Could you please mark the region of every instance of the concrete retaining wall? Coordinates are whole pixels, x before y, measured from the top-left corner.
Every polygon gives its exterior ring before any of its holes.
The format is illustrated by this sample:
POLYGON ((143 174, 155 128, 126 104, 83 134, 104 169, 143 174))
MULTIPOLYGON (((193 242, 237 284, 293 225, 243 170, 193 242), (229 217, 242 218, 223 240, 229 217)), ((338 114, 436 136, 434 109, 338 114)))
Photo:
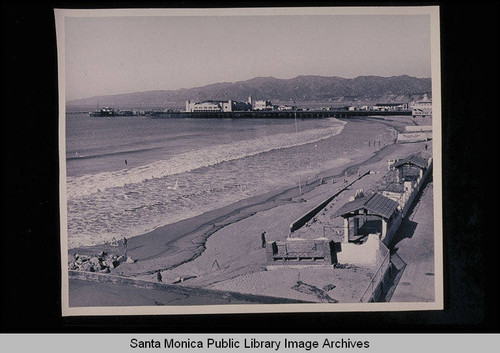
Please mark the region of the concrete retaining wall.
POLYGON ((418 125, 416 126, 412 125, 410 126, 405 126, 405 131, 410 132, 431 132, 432 130, 432 125, 418 125))
POLYGON ((313 218, 323 209, 336 197, 357 181, 371 172, 368 170, 355 179, 355 180, 348 184, 333 195, 305 214, 295 221, 290 225, 290 232, 294 232, 295 230, 299 229, 303 226, 309 221, 313 218))
POLYGON ((274 304, 297 303, 307 303, 307 301, 296 300, 285 298, 278 298, 269 296, 265 296, 222 291, 190 287, 140 280, 132 278, 117 276, 106 274, 101 274, 93 272, 75 271, 68 271, 69 279, 74 279, 105 283, 113 283, 155 290, 164 291, 186 295, 201 296, 211 298, 220 298, 230 300, 246 301, 263 304, 274 304))
POLYGON ((415 186, 413 191, 406 201, 405 205, 402 210, 402 216, 405 217, 412 206, 416 197, 420 191, 428 176, 432 169, 432 161, 431 161, 428 168, 427 168, 422 176, 415 186))
POLYGON ((379 241, 379 251, 377 251, 379 264, 375 273, 365 291, 361 297, 359 302, 371 302, 378 301, 387 290, 388 290, 391 279, 391 262, 390 253, 387 247, 383 243, 379 241))
POLYGON ((397 138, 397 142, 399 143, 410 142, 420 142, 429 140, 432 138, 432 134, 428 132, 414 132, 412 133, 399 133, 397 138))
POLYGON ((403 219, 403 215, 402 212, 398 212, 398 216, 397 214, 392 220, 390 226, 387 227, 387 232, 384 239, 382 239, 384 245, 388 246, 391 242, 394 236, 397 232, 401 224, 403 219))
POLYGON ((366 242, 362 244, 348 243, 340 243, 340 251, 337 252, 337 259, 339 263, 345 264, 368 265, 375 265, 387 255, 388 251, 379 238, 379 234, 369 234, 366 242))
MULTIPOLYGON (((417 182, 413 189, 412 194, 408 195, 406 200, 404 200, 404 205, 401 210, 400 214, 392 221, 385 238, 384 237, 383 242, 386 246, 390 245, 401 224, 404 217, 406 217, 414 202, 416 197, 421 190, 428 176, 432 169, 432 161, 431 161, 428 168, 425 171, 422 176, 417 182)), ((406 195, 402 196, 406 198, 406 195)))

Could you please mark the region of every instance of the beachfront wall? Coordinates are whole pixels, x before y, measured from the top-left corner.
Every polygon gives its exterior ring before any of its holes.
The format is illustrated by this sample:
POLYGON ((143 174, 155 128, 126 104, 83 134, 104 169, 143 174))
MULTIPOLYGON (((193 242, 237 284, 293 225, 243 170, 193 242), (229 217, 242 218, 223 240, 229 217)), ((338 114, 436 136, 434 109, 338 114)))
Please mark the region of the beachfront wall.
MULTIPOLYGON (((68 275, 69 280, 76 280, 89 281, 103 283, 110 283, 118 285, 131 286, 139 288, 144 288, 152 290, 168 292, 173 295, 189 298, 201 304, 205 304, 207 300, 211 300, 215 299, 224 302, 244 301, 249 303, 264 304, 304 303, 306 301, 280 297, 276 297, 261 295, 248 294, 236 292, 215 290, 197 287, 191 287, 184 285, 178 285, 158 282, 154 282, 132 278, 92 272, 74 271, 69 270, 68 275)), ((117 296, 110 296, 107 300, 117 303, 116 305, 123 305, 117 296)), ((94 299, 89 297, 85 306, 95 306, 99 305, 94 299)), ((72 296, 69 297, 69 307, 76 307, 72 303, 72 296)))
POLYGON ((408 132, 432 132, 432 125, 412 125, 408 126, 405 126, 405 131, 408 132))
POLYGON ((389 246, 398 230, 402 222, 403 216, 404 215, 400 212, 396 212, 398 213, 391 219, 390 224, 387 229, 387 231, 385 235, 381 240, 384 244, 384 245, 389 246))
POLYGON ((369 234, 367 240, 363 244, 347 243, 340 243, 337 255, 338 263, 342 264, 363 265, 376 268, 375 272, 369 284, 359 300, 361 302, 371 302, 378 301, 384 294, 390 286, 391 276, 391 255, 389 249, 380 239, 380 234, 369 234))
POLYGON ((430 132, 407 132, 403 133, 399 132, 397 138, 397 142, 400 143, 420 142, 427 141, 432 139, 432 133, 430 132))
POLYGON ((431 157, 425 158, 415 155, 393 163, 391 168, 396 169, 398 181, 404 183, 404 192, 402 195, 400 202, 400 207, 402 211, 402 217, 406 216, 413 203, 416 196, 419 192, 432 169, 433 161, 431 157), (418 170, 418 174, 414 178, 413 175, 408 176, 405 171, 409 169, 418 170), (410 181, 406 180, 410 177, 410 181))
POLYGON ((340 242, 339 250, 336 254, 338 263, 342 264, 375 265, 379 263, 387 254, 388 250, 380 240, 380 234, 369 234, 366 241, 361 244, 340 242))
POLYGON ((417 194, 418 194, 426 180, 432 169, 432 160, 433 159, 429 160, 429 164, 428 168, 425 169, 421 175, 415 182, 413 188, 409 193, 408 191, 406 198, 405 196, 405 201, 406 201, 404 206, 402 209, 402 215, 404 218, 407 214, 412 205, 417 194))
POLYGON ((284 242, 275 241, 267 244, 266 249, 268 268, 279 266, 332 266, 337 261, 334 242, 330 241, 326 238, 311 239, 293 238, 289 238, 284 242))
POLYGON ((432 169, 432 158, 423 158, 415 156, 409 156, 404 162, 394 163, 392 168, 396 169, 399 182, 403 185, 403 192, 399 193, 400 194, 390 191, 382 191, 382 195, 398 201, 399 205, 399 211, 397 217, 394 217, 386 235, 382 240, 386 246, 390 246, 399 227, 404 217, 406 217, 428 176, 432 169), (412 180, 406 180, 408 175, 405 175, 404 170, 408 165, 412 165, 412 169, 418 169, 418 173, 416 178, 409 178, 412 180), (414 158, 418 158, 418 163, 417 160, 414 158))
POLYGON ((304 226, 308 222, 312 219, 320 212, 335 198, 341 193, 349 188, 353 184, 365 176, 370 174, 370 170, 367 171, 359 175, 359 176, 336 192, 336 193, 325 200, 311 210, 307 212, 296 220, 290 225, 290 234, 304 226))
POLYGON ((362 302, 376 302, 380 300, 383 296, 387 292, 391 285, 391 280, 392 274, 391 268, 395 266, 393 266, 391 257, 390 252, 384 245, 380 243, 380 250, 382 250, 378 253, 377 264, 377 269, 365 291, 362 295, 359 301, 362 302))

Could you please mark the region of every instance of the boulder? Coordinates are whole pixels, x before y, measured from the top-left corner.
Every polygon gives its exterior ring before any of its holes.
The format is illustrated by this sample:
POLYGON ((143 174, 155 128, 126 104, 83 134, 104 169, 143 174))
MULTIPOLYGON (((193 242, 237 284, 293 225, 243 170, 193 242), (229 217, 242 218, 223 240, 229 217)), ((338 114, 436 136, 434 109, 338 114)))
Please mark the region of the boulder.
POLYGON ((110 272, 109 268, 106 267, 106 268, 100 270, 99 272, 102 273, 109 273, 110 272))
POLYGON ((83 263, 80 267, 80 270, 83 271, 91 271, 91 269, 92 265, 88 262, 83 263))
POLYGON ((90 260, 89 259, 90 263, 95 265, 100 263, 100 261, 98 257, 93 257, 90 260))
POLYGON ((136 260, 133 259, 129 257, 127 257, 125 262, 128 263, 135 263, 136 260))

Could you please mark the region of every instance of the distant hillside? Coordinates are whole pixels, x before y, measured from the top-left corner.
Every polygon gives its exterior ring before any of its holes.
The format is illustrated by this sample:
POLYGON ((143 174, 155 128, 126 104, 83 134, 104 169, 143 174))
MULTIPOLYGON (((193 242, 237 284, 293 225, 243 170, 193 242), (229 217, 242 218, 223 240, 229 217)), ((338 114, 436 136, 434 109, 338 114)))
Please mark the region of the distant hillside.
POLYGON ((67 102, 68 109, 79 107, 86 107, 92 110, 98 106, 102 107, 107 106, 118 108, 129 108, 162 107, 170 108, 183 107, 186 100, 198 101, 211 99, 220 100, 232 99, 238 101, 247 101, 249 94, 255 99, 267 99, 278 102, 291 102, 295 101, 306 102, 330 102, 334 103, 353 102, 406 102, 419 99, 425 94, 431 97, 431 78, 417 78, 404 75, 391 77, 369 76, 362 76, 351 79, 336 77, 314 76, 300 76, 290 79, 279 79, 272 77, 259 77, 248 80, 231 83, 218 83, 189 89, 169 90, 160 90, 86 98, 67 102))

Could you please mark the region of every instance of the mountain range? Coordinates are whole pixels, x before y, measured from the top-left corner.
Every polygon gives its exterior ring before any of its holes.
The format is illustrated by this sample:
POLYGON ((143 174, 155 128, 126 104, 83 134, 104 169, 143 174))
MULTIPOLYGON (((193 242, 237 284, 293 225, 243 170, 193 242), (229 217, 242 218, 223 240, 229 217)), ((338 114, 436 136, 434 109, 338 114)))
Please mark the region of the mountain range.
POLYGON ((185 101, 224 100, 247 101, 250 95, 255 99, 264 99, 276 102, 321 102, 337 104, 357 102, 372 103, 407 102, 421 99, 425 93, 431 98, 431 78, 418 78, 405 75, 388 77, 372 76, 361 76, 351 79, 339 77, 314 76, 310 75, 306 76, 301 75, 291 79, 280 79, 272 77, 258 77, 244 81, 217 83, 188 89, 168 90, 158 90, 123 94, 100 96, 74 100, 67 102, 68 109, 77 107, 94 109, 99 106, 101 107, 108 106, 116 108, 179 108, 185 106, 185 101))

